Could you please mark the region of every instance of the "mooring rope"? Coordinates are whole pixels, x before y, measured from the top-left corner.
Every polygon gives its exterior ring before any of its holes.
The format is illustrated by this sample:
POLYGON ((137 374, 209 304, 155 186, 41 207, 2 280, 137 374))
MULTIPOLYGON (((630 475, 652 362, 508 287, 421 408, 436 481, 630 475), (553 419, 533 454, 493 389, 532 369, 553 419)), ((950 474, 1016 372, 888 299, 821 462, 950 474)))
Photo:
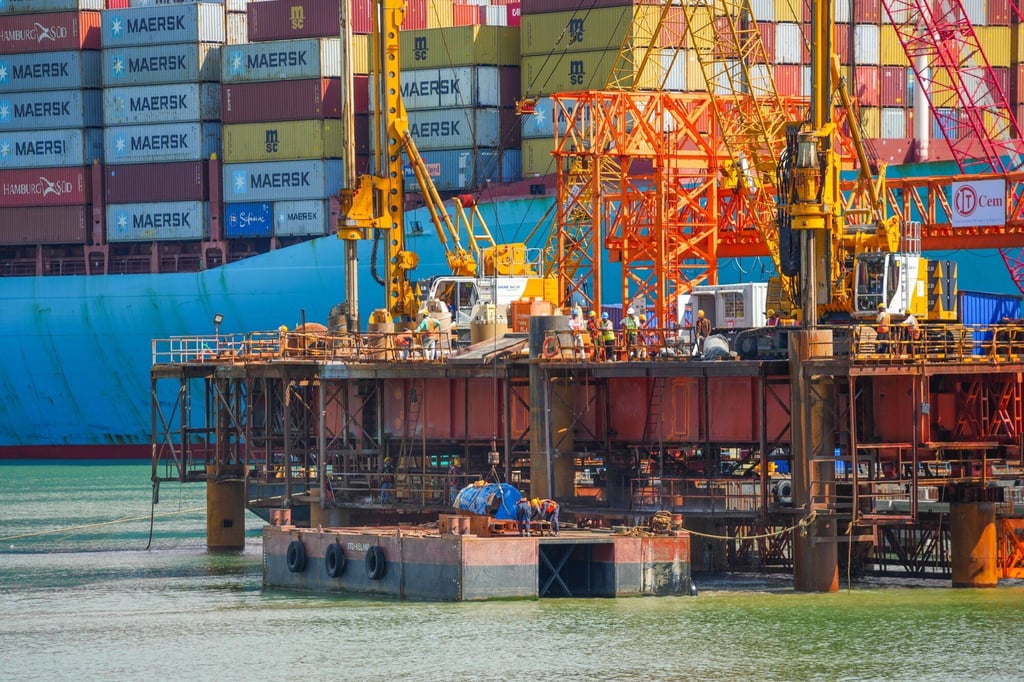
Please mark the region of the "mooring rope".
POLYGON ((191 513, 204 510, 206 506, 192 508, 165 513, 158 515, 153 514, 131 517, 126 517, 109 521, 67 527, 43 531, 0 537, 0 542, 57 534, 72 531, 79 531, 146 519, 156 517, 166 517, 180 514, 191 513))
MULTIPOLYGON (((706 533, 681 527, 679 529, 695 536, 711 539, 728 541, 733 540, 741 541, 746 540, 766 539, 779 536, 797 529, 805 530, 816 518, 816 511, 812 511, 793 525, 789 527, 763 534, 749 535, 740 534, 732 535, 722 535, 706 533)), ((620 535, 638 535, 643 534, 656 535, 642 526, 636 526, 628 530, 615 534, 620 535)))

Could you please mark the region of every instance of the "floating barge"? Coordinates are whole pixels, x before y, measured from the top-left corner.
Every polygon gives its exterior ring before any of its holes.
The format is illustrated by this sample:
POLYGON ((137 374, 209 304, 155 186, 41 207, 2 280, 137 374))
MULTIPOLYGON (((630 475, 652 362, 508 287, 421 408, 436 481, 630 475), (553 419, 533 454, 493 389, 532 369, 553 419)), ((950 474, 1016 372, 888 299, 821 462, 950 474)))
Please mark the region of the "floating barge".
POLYGON ((352 593, 420 600, 463 601, 509 598, 566 597, 611 597, 696 594, 690 571, 690 535, 684 531, 644 536, 582 530, 564 531, 557 536, 480 535, 470 532, 485 517, 449 517, 463 523, 452 525, 456 533, 408 527, 377 527, 312 529, 289 526, 265 526, 263 532, 264 586, 322 593, 352 593))

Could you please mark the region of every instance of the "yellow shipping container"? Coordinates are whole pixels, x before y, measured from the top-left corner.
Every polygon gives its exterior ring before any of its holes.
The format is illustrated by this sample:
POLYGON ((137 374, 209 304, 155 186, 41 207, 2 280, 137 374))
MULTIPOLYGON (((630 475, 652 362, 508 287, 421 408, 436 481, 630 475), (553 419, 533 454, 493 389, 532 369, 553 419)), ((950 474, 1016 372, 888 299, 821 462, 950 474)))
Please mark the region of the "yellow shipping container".
POLYGON ((554 148, 554 138, 538 138, 522 140, 522 167, 524 180, 536 176, 550 175, 556 172, 555 158, 550 154, 554 148))
MULTIPOLYGON (((574 53, 557 59, 544 55, 524 57, 521 64, 521 88, 525 96, 543 95, 558 92, 567 92, 604 89, 615 65, 619 52, 618 48, 601 51, 574 53)), ((642 77, 635 75, 620 78, 620 86, 625 87, 636 87, 640 89, 659 89, 664 81, 664 67, 659 60, 650 60, 642 77)), ((639 54, 633 64, 639 63, 639 54)))
POLYGON ((223 157, 225 163, 337 158, 342 156, 342 133, 340 120, 327 119, 223 125, 222 135, 223 157))
POLYGON ((1010 42, 1011 40, 1011 63, 1014 65, 1024 62, 1024 24, 1015 24, 1010 27, 1011 33, 1010 42))
POLYGON ((975 26, 975 32, 981 47, 991 67, 997 67, 1010 68, 1013 45, 1010 26, 975 26))
POLYGON ((861 126, 864 136, 868 138, 879 138, 881 134, 880 115, 880 108, 876 107, 861 106, 859 111, 861 126))
POLYGON ((796 23, 802 21, 801 13, 802 4, 801 0, 775 0, 774 6, 775 16, 775 22, 784 23, 796 23))
POLYGON ((457 27, 402 31, 400 44, 401 48, 400 57, 402 69, 413 69, 485 65, 510 66, 518 65, 520 60, 520 27, 490 26, 461 26, 457 27))
POLYGON ((700 61, 695 53, 688 51, 686 58, 686 83, 688 91, 694 91, 707 92, 707 85, 703 70, 700 61))
POLYGON ((362 34, 355 34, 353 37, 353 45, 352 56, 353 72, 356 74, 368 74, 370 70, 369 67, 370 62, 369 55, 369 36, 362 34))
POLYGON ((640 5, 576 11, 569 11, 523 15, 521 21, 521 52, 523 56, 555 55, 613 49, 619 50, 627 36, 633 45, 645 45, 651 44, 662 7, 654 5, 640 5))
POLYGON ((450 0, 427 0, 427 28, 431 29, 452 27, 454 23, 453 12, 453 2, 450 0))
POLYGON ((902 66, 906 67, 910 65, 896 32, 894 26, 883 23, 880 30, 880 61, 882 66, 902 66))
MULTIPOLYGON (((959 100, 956 92, 952 86, 952 80, 948 72, 944 70, 937 70, 932 72, 932 76, 933 84, 930 90, 932 107, 941 108, 954 108, 959 106, 959 100)), ((913 76, 908 73, 908 78, 913 76)), ((915 87, 918 85, 915 80, 915 87)))

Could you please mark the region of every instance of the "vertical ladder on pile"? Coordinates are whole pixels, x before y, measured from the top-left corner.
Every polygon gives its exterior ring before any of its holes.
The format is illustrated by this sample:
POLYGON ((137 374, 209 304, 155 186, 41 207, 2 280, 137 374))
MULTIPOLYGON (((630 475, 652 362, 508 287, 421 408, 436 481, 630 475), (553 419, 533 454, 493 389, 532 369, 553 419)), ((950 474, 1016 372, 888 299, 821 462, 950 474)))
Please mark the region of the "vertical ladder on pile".
POLYGON ((417 429, 420 424, 420 419, 424 397, 424 383, 422 379, 409 379, 407 386, 404 422, 397 460, 396 473, 396 495, 399 488, 404 487, 411 502, 425 503, 424 486, 420 477, 421 484, 418 492, 415 485, 410 485, 411 479, 410 474, 423 472, 425 468, 425 462, 417 466, 417 458, 414 453, 417 429), (398 484, 405 483, 403 487, 398 484))

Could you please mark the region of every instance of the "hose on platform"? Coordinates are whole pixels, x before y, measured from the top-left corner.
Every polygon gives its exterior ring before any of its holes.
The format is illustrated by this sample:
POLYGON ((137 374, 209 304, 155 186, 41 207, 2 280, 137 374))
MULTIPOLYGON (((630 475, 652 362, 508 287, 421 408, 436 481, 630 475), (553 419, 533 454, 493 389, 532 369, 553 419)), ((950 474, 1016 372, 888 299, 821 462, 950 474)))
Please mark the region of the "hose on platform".
MULTIPOLYGON (((806 528, 816 520, 816 511, 812 511, 795 524, 789 527, 768 533, 753 535, 720 535, 691 530, 681 526, 679 530, 685 531, 692 535, 710 539, 729 541, 734 540, 744 540, 765 539, 778 536, 799 529, 806 533, 806 528)), ((652 536, 659 534, 641 526, 636 526, 627 530, 614 534, 617 535, 652 536)))

